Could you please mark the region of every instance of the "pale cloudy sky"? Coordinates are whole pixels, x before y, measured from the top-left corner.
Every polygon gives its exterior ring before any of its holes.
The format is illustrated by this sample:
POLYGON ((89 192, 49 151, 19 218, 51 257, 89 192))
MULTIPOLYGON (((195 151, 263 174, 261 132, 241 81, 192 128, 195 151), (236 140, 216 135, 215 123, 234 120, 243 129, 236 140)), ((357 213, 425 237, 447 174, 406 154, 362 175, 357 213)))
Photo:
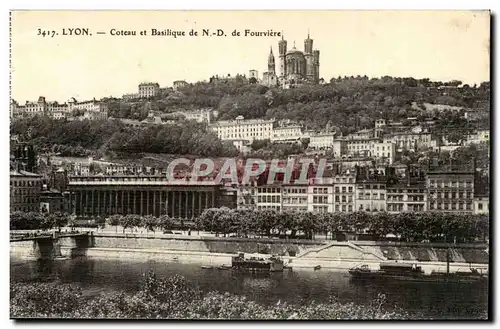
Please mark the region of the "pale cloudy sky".
POLYGON ((140 81, 154 81, 168 87, 176 80, 198 81, 207 79, 214 74, 247 74, 250 69, 257 69, 260 75, 267 70, 267 58, 271 45, 276 56, 279 37, 230 37, 232 30, 283 31, 290 49, 294 43, 301 50, 309 28, 314 48, 320 50, 320 76, 326 80, 341 75, 393 76, 423 78, 446 81, 456 79, 472 84, 490 80, 490 58, 489 52, 490 22, 489 12, 471 11, 264 11, 257 12, 188 11, 16 11, 11 14, 11 74, 12 98, 23 103, 43 95, 49 100, 65 101, 72 96, 82 100, 135 92, 140 81), (164 36, 110 36, 109 32, 112 28, 138 31, 156 29, 188 30, 223 29, 228 37, 185 37, 175 38, 164 36), (93 36, 56 36, 52 38, 37 36, 38 29, 58 31, 62 35, 62 28, 88 27, 93 36), (107 35, 97 35, 96 31, 105 31, 107 35))

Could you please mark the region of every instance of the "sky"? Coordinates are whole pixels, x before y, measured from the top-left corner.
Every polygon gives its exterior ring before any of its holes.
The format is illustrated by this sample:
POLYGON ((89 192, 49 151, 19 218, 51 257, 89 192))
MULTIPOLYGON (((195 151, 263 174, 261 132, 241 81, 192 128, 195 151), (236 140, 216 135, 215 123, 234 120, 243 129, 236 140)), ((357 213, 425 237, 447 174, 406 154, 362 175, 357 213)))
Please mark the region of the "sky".
POLYGON ((447 81, 456 79, 471 84, 489 81, 490 71, 490 13, 483 11, 215 11, 13 11, 11 18, 11 97, 19 102, 34 101, 40 96, 45 96, 47 100, 63 102, 74 96, 78 101, 137 92, 139 82, 158 82, 161 87, 170 87, 175 79, 191 82, 206 80, 212 75, 247 74, 252 69, 258 70, 260 77, 267 69, 267 59, 271 46, 276 57, 276 68, 278 72, 278 36, 244 37, 231 35, 235 29, 243 35, 245 30, 282 32, 290 50, 295 42, 297 48, 303 50, 308 31, 314 42, 314 49, 320 50, 320 76, 328 81, 333 77, 354 75, 408 77, 447 81), (186 37, 150 36, 151 29, 185 31, 186 37), (61 29, 88 28, 92 36, 64 36, 61 29), (227 37, 201 37, 201 29, 223 29, 227 37), (137 36, 111 36, 110 29, 136 31, 137 36), (52 37, 38 35, 38 29, 60 33, 52 37), (190 29, 199 31, 200 36, 188 36, 190 29), (147 30, 148 36, 140 36, 141 30, 147 30), (98 36, 97 31, 106 32, 98 36))

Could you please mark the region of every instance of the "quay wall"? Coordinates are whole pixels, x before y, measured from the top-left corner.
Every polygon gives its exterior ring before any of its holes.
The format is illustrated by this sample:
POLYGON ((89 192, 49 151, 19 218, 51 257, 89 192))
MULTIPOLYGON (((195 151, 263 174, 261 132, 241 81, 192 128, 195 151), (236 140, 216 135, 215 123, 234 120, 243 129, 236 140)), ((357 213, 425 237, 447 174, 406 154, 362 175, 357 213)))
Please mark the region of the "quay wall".
MULTIPOLYGON (((116 234, 104 233, 75 238, 69 237, 57 239, 52 245, 30 241, 17 241, 10 244, 10 257, 25 259, 36 259, 44 257, 57 258, 73 258, 78 257, 103 258, 189 262, 218 265, 231 263, 231 257, 240 252, 261 256, 274 254, 282 256, 291 267, 313 267, 317 265, 327 268, 347 269, 362 262, 375 267, 381 262, 388 261, 408 262, 421 264, 423 269, 446 270, 446 251, 448 244, 416 244, 350 241, 346 242, 311 240, 282 240, 262 238, 232 238, 178 235, 154 235, 146 236, 130 234, 116 234)), ((450 271, 471 266, 482 269, 488 267, 489 257, 486 245, 456 245, 451 248, 450 259, 450 271)))

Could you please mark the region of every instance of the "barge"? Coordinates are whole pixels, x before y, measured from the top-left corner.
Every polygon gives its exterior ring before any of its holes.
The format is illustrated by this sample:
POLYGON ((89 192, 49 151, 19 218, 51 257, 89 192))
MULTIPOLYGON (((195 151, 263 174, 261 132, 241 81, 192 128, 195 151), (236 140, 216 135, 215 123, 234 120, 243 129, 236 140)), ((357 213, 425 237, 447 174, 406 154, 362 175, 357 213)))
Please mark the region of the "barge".
POLYGON ((392 280, 405 281, 428 282, 438 282, 465 283, 484 282, 488 282, 488 275, 481 273, 472 267, 469 272, 458 272, 450 273, 448 268, 447 272, 433 272, 429 274, 425 274, 421 267, 415 264, 401 263, 380 263, 380 270, 374 270, 369 268, 368 265, 359 265, 354 267, 349 270, 349 274, 355 279, 372 280, 392 280))
POLYGON ((283 272, 284 268, 284 264, 282 259, 276 256, 272 256, 267 259, 254 257, 245 258, 244 253, 241 253, 237 256, 232 257, 232 269, 237 271, 248 272, 262 272, 266 273, 273 272, 283 272))

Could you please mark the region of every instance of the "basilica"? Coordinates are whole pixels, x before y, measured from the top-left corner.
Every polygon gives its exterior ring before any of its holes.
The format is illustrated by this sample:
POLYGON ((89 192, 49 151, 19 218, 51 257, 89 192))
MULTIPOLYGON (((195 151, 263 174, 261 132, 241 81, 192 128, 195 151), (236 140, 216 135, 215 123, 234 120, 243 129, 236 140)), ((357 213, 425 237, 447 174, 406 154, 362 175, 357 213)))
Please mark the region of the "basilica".
POLYGON ((313 40, 308 35, 304 42, 304 51, 297 49, 294 42, 293 48, 287 51, 287 41, 282 37, 278 44, 279 54, 278 53, 280 71, 279 75, 276 73, 275 58, 271 47, 270 53, 268 59, 268 71, 263 74, 262 83, 267 86, 279 86, 285 89, 297 87, 304 84, 319 84, 319 50, 313 50, 313 40))

